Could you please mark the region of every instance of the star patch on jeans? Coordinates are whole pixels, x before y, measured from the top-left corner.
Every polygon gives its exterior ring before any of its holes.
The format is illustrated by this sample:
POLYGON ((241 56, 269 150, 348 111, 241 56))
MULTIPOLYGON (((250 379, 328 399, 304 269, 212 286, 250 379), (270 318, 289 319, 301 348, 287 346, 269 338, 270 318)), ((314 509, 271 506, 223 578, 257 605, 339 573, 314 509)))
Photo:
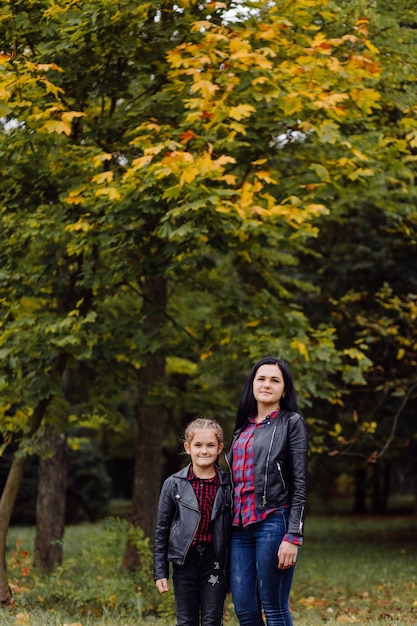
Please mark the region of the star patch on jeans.
POLYGON ((209 583, 213 586, 219 583, 219 577, 216 575, 211 574, 209 578, 208 583, 209 583))

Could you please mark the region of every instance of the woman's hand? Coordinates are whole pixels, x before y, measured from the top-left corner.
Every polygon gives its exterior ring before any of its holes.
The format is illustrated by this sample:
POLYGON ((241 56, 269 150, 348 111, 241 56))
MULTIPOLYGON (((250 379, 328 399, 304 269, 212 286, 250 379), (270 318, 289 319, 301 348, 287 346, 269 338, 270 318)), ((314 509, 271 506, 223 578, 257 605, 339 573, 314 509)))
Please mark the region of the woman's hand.
POLYGON ((166 592, 169 590, 169 586, 166 578, 160 578, 162 579, 157 579, 155 582, 158 590, 161 594, 166 592))
POLYGON ((298 551, 298 545, 285 541, 280 544, 278 551, 278 569, 287 569, 295 565, 297 559, 298 551))

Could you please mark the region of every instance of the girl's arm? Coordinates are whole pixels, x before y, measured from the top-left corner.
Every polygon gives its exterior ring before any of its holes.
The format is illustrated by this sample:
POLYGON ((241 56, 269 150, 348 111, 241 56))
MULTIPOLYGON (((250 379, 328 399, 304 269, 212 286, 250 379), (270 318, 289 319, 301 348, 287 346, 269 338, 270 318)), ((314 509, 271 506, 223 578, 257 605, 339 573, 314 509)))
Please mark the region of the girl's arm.
POLYGON ((167 558, 170 529, 175 510, 175 502, 172 496, 171 487, 172 489, 172 482, 169 477, 163 484, 159 500, 158 510, 154 544, 154 580, 167 580, 169 575, 169 567, 167 558))

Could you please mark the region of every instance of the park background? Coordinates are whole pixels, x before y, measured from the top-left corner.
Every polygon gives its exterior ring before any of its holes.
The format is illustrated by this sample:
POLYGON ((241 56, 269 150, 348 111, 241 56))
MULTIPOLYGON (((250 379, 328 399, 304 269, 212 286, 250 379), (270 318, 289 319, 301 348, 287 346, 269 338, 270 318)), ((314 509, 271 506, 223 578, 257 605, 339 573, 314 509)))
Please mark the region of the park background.
POLYGON ((0 624, 94 624, 172 623, 172 597, 155 597, 150 567, 157 501, 162 479, 185 462, 179 441, 185 424, 199 414, 220 420, 230 440, 239 393, 252 364, 263 355, 277 354, 289 363, 310 435, 309 512, 292 594, 297 623, 344 622, 417 624, 416 559, 417 441, 416 433, 417 291, 416 239, 417 81, 416 2, 310 0, 267 2, 79 0, 4 0, 0 10, 0 216, 0 489, 0 624))

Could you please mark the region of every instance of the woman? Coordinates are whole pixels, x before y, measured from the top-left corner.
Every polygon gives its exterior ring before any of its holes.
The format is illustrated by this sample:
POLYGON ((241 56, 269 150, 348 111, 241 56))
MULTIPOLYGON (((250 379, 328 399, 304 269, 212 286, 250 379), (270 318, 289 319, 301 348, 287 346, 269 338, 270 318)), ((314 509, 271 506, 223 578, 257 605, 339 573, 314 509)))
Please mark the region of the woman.
POLYGON ((296 396, 290 370, 283 360, 269 356, 256 363, 246 382, 238 409, 234 434, 227 458, 232 474, 234 490, 233 522, 230 559, 231 592, 240 626, 263 626, 265 616, 267 626, 292 626, 289 608, 289 597, 297 555, 302 542, 306 502, 307 456, 307 426, 298 411, 296 396))

